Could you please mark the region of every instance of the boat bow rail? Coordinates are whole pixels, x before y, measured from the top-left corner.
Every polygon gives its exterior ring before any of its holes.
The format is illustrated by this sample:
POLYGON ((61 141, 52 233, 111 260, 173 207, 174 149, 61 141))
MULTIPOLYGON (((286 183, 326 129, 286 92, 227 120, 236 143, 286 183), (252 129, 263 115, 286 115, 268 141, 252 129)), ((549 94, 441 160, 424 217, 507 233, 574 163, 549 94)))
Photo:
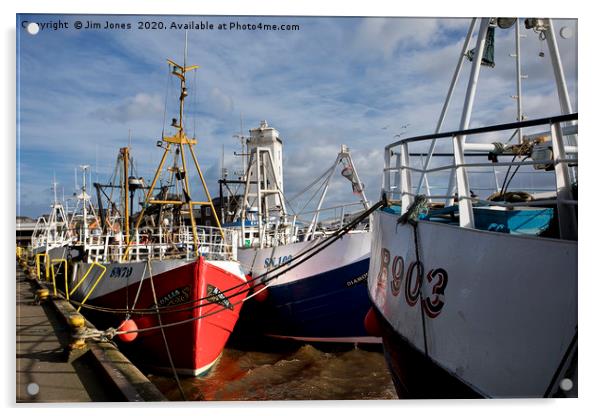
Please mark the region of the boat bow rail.
POLYGON ((31 238, 31 245, 34 250, 38 250, 42 249, 47 250, 50 248, 63 246, 73 241, 73 233, 62 205, 54 203, 52 207, 52 212, 49 216, 48 220, 42 216, 37 219, 31 238))
MULTIPOLYGON (((129 257, 135 261, 158 260, 181 258, 189 260, 195 257, 194 246, 194 234, 191 226, 183 226, 173 230, 166 229, 162 227, 144 227, 134 233, 128 245, 122 236, 110 235, 91 235, 84 247, 88 262, 122 262, 129 246, 129 257)), ((238 235, 235 230, 208 226, 196 226, 197 248, 198 254, 208 260, 237 260, 237 243, 238 235)))
POLYGON ((577 125, 578 113, 553 117, 414 137, 397 141, 386 146, 383 185, 383 192, 392 203, 400 205, 400 215, 408 209, 416 196, 425 193, 431 206, 435 208, 434 200, 445 202, 438 205, 450 211, 457 209, 459 215, 458 222, 461 227, 475 228, 474 207, 479 206, 508 210, 526 206, 556 206, 559 226, 559 237, 565 239, 577 240, 577 220, 576 216, 577 196, 577 125), (500 143, 500 133, 513 130, 521 132, 527 129, 546 125, 547 131, 523 135, 518 144, 500 143), (516 173, 530 173, 532 187, 508 188, 516 173), (411 151, 422 145, 434 143, 445 148, 435 153, 436 146, 431 146, 430 151, 411 151), (429 167, 431 157, 452 158, 449 164, 434 163, 429 167), (449 175, 447 187, 438 182, 441 173, 449 175), (498 181, 499 168, 507 168, 502 185, 498 181), (508 189, 519 190, 520 198, 510 198, 508 189), (479 197, 475 192, 491 191, 488 198, 479 197), (485 182, 482 174, 488 174, 493 181, 485 182), (529 172, 519 170, 524 167, 532 167, 529 172), (420 176, 417 186, 413 186, 416 176, 420 176), (445 193, 431 191, 436 189, 446 189, 445 193), (429 184, 428 175, 436 179, 429 184), (484 163, 482 157, 488 157, 484 163))

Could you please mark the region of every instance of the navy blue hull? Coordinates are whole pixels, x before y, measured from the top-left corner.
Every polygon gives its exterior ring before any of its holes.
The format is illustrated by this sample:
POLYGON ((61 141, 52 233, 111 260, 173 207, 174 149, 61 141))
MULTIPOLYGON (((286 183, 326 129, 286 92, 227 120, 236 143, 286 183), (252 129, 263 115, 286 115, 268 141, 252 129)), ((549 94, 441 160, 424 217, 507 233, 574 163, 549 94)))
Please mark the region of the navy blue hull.
POLYGON ((270 287, 268 299, 261 305, 261 319, 263 331, 267 335, 321 342, 355 342, 353 338, 369 337, 364 328, 363 321, 370 305, 366 282, 370 259, 365 259, 346 266, 289 283, 270 287))

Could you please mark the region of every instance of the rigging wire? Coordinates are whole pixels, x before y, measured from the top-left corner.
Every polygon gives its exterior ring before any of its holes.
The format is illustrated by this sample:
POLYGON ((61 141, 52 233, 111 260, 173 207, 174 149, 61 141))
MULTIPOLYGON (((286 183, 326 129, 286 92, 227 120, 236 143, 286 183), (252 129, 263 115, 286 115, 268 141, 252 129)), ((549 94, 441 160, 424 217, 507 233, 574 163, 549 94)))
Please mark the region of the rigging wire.
POLYGON ((197 71, 195 70, 192 72, 194 73, 193 78, 193 103, 192 107, 193 119, 193 138, 196 138, 196 114, 197 110, 196 108, 197 98, 196 100, 197 92, 197 71))
MULTIPOLYGON (((502 188, 502 195, 506 193, 508 190, 509 185, 521 166, 522 165, 517 165, 513 173, 508 180, 508 181, 505 188, 506 189, 502 188)), ((529 156, 525 156, 521 161, 521 163, 525 161, 529 156)))
MULTIPOLYGON (((508 168, 504 177, 504 179, 500 188, 500 196, 504 194, 504 190, 508 177, 509 174, 511 170, 511 166, 508 166, 508 168)), ((514 163, 518 155, 516 154, 512 157, 511 163, 514 163)))
POLYGON ((161 134, 162 140, 165 136, 165 125, 166 121, 167 105, 169 92, 171 84, 171 66, 168 62, 167 68, 168 66, 167 76, 165 101, 164 104, 164 111, 162 129, 162 136, 161 134))
MULTIPOLYGON (((286 197, 283 191, 281 194, 283 197, 285 204, 288 205, 289 208, 293 216, 296 216, 297 214, 296 210, 294 209, 293 205, 286 197)), ((280 189, 279 186, 278 189, 280 189)))
POLYGON ((313 195, 309 198, 305 204, 299 211, 300 212, 304 212, 305 209, 309 204, 317 195, 320 190, 327 185, 330 176, 336 167, 337 165, 336 163, 325 173, 328 175, 323 175, 322 177, 327 176, 324 180, 316 190, 313 195))
POLYGON ((172 370, 179 390, 184 401, 188 400, 187 399, 179 379, 173 360, 170 350, 167 338, 165 333, 165 329, 162 323, 161 314, 158 308, 158 303, 155 289, 151 263, 149 258, 147 259, 147 263, 149 270, 150 284, 155 305, 157 317, 162 336, 170 365, 172 370))
POLYGON ((336 164, 328 168, 318 177, 311 183, 302 190, 293 196, 290 200, 291 201, 295 200, 298 197, 303 194, 310 189, 318 182, 332 171, 332 169, 336 167, 336 164))
MULTIPOLYGON (((520 167, 520 165, 517 166, 509 181, 508 176, 513 168, 511 164, 506 171, 502 185, 500 189, 500 197, 506 192, 510 182, 520 167)), ((520 155, 525 151, 529 150, 529 143, 525 141, 519 148, 515 154, 514 154, 511 163, 515 162, 516 158, 520 155)), ((522 160, 521 162, 525 160, 529 157, 528 153, 522 160)))

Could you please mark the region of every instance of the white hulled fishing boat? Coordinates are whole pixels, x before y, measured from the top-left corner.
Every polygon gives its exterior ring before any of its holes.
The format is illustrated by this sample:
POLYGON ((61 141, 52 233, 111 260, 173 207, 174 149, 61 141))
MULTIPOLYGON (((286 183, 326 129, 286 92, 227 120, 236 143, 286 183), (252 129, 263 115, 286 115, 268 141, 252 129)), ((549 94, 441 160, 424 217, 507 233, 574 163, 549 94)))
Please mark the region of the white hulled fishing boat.
MULTIPOLYGON (((373 309, 367 317, 367 325, 382 334, 385 354, 400 397, 426 398, 509 397, 545 397, 577 394, 577 115, 572 113, 552 22, 548 19, 525 19, 524 24, 548 44, 560 101, 561 115, 524 122, 519 104, 519 122, 468 129, 481 64, 486 62, 494 27, 506 29, 515 24, 517 46, 520 41, 520 20, 482 18, 475 48, 469 52, 468 47, 477 19, 472 21, 435 134, 405 139, 386 146, 383 190, 391 205, 374 213, 370 269, 368 283, 373 309), (473 61, 459 130, 442 133, 440 129, 463 60, 467 54, 473 61), (491 197, 479 197, 473 191, 484 186, 483 174, 494 175, 491 197), (527 181, 511 186, 516 174, 533 177, 538 189, 525 189, 527 181), (441 173, 448 191, 436 193, 433 185, 441 173), (506 172, 504 182, 499 186, 496 173, 506 172), (500 136, 518 137, 515 141, 500 142, 500 136)), ((521 73, 517 73, 519 97, 521 73)))
POLYGON ((362 222, 324 249, 282 274, 280 268, 318 245, 351 222, 369 206, 349 149, 343 145, 331 166, 297 196, 314 193, 315 205, 308 209, 309 200, 299 212, 292 212, 292 202, 284 196, 282 149, 283 145, 278 131, 263 121, 259 127, 250 130, 250 136, 243 141, 243 173, 239 180, 220 180, 221 184, 231 191, 234 184, 243 186, 242 193, 230 192, 221 204, 228 229, 239 230, 239 259, 246 272, 253 278, 261 277, 254 299, 261 299, 261 304, 253 313, 253 319, 257 322, 261 331, 270 336, 313 342, 356 342, 371 343, 380 342, 380 338, 371 336, 364 330, 363 319, 370 306, 366 291, 366 281, 369 263, 370 225, 368 220, 362 222), (351 183, 353 192, 360 201, 325 208, 323 206, 332 178, 338 169, 351 183))
POLYGON ((57 195, 57 182, 53 181, 52 188, 54 197, 50 213, 46 216, 40 216, 37 220, 31 238, 31 251, 34 256, 43 257, 43 261, 47 261, 46 257, 52 259, 62 257, 60 254, 57 255, 61 248, 65 247, 74 242, 75 238, 67 211, 63 203, 58 200, 57 195))

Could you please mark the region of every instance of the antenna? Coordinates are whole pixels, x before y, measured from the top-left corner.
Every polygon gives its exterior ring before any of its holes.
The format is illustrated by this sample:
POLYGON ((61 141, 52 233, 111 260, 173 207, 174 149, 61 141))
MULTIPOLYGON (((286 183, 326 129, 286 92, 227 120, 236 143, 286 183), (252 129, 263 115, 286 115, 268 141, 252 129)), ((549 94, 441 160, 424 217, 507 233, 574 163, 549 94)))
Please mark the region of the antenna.
POLYGON ((224 177, 224 168, 225 164, 224 159, 224 150, 225 146, 226 145, 222 144, 222 148, 221 161, 220 171, 222 176, 223 179, 224 177))
MULTIPOLYGON (((240 156, 241 158, 242 168, 240 174, 240 176, 244 176, 246 172, 245 162, 245 158, 247 157, 245 146, 246 138, 243 133, 243 126, 242 111, 240 114, 240 133, 232 135, 234 136, 231 136, 240 140, 241 149, 241 153, 239 154, 238 155, 235 151, 234 154, 236 156, 240 156)), ((237 174, 236 172, 233 174, 237 174)))
MULTIPOLYGON (((515 30, 515 53, 509 56, 516 58, 516 95, 510 97, 516 99, 517 105, 517 121, 520 122, 524 120, 525 116, 522 109, 522 80, 527 78, 527 75, 522 74, 521 69, 521 58, 520 39, 525 37, 525 35, 522 35, 520 31, 520 20, 521 19, 517 18, 515 30)), ((520 144, 522 140, 522 127, 517 130, 518 134, 518 143, 520 144)))
POLYGON ((84 241, 86 241, 88 236, 87 211, 87 205, 86 180, 86 170, 89 169, 89 165, 79 165, 82 170, 82 182, 83 180, 82 189, 82 197, 83 219, 83 231, 84 241))
POLYGON ((95 146, 95 177, 97 183, 98 181, 98 143, 96 143, 95 146))
POLYGON ((88 168, 89 170, 89 165, 81 165, 79 166, 82 171, 82 178, 83 182, 82 184, 82 188, 84 191, 85 194, 86 186, 86 175, 88 168))
MULTIPOLYGON (((243 123, 242 112, 240 112, 240 133, 241 147, 241 151, 243 155, 246 153, 244 143, 245 141, 243 133, 243 123)), ((244 176, 245 168, 245 156, 243 156, 242 159, 242 170, 244 176)))
POLYGON ((183 64, 184 68, 186 68, 187 58, 188 35, 188 31, 186 28, 185 33, 185 37, 184 54, 184 60, 183 64))
POLYGON ((53 172, 53 178, 52 187, 54 195, 54 203, 56 206, 57 202, 57 193, 56 184, 57 186, 56 178, 56 174, 54 169, 53 172))

